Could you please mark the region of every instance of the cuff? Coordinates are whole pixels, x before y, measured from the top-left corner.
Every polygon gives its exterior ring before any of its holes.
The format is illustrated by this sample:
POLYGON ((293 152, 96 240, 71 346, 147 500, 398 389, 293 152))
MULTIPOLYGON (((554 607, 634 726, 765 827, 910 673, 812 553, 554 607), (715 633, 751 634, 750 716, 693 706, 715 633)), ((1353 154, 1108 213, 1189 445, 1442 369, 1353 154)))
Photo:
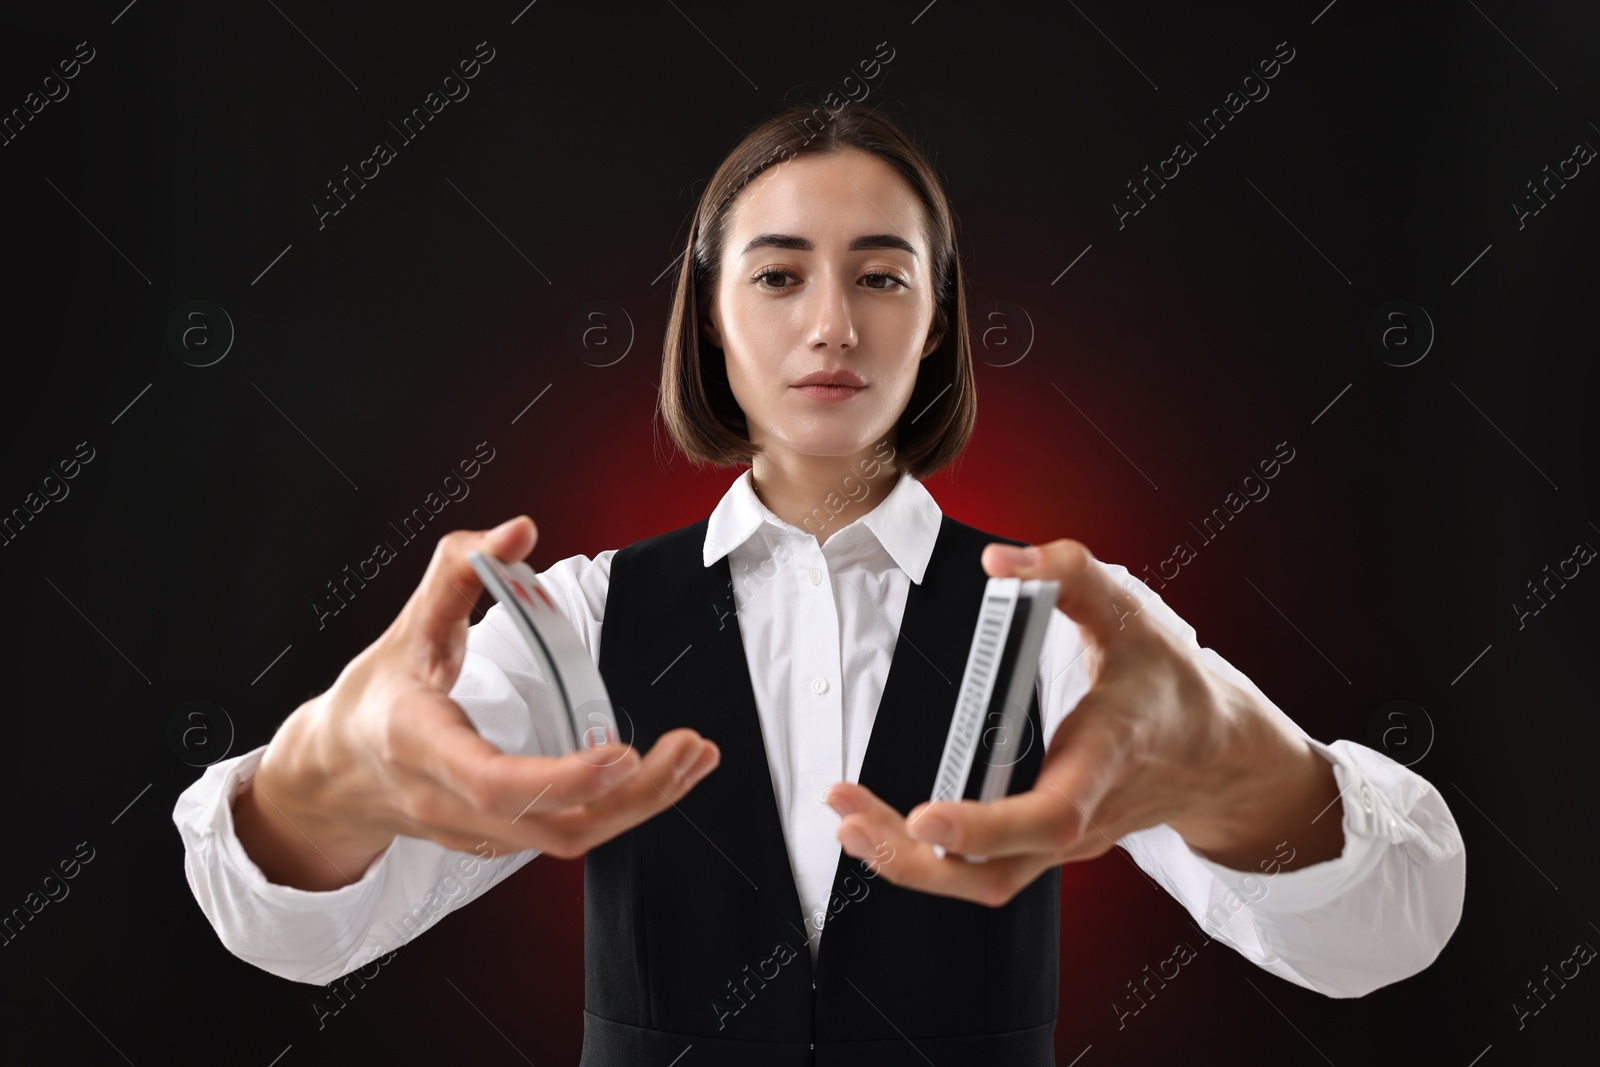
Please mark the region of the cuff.
POLYGON ((182 793, 173 819, 197 831, 201 837, 210 837, 224 868, 258 899, 270 905, 289 910, 325 913, 342 905, 353 905, 372 898, 384 878, 387 858, 395 851, 393 841, 368 867, 360 879, 334 890, 310 891, 271 882, 244 849, 237 836, 232 817, 231 801, 249 784, 267 747, 263 746, 234 759, 224 760, 207 768, 201 778, 182 793))
MULTIPOLYGON (((1422 836, 1419 830, 1396 812, 1390 799, 1374 785, 1344 741, 1329 745, 1307 738, 1312 747, 1332 764, 1343 809, 1344 847, 1339 857, 1289 871, 1278 870, 1280 859, 1263 859, 1260 872, 1238 870, 1218 863, 1188 848, 1193 859, 1225 888, 1231 890, 1261 912, 1294 913, 1308 911, 1331 902, 1368 875, 1378 863, 1386 846, 1422 836)), ((1320 818, 1334 816, 1332 804, 1320 818)))

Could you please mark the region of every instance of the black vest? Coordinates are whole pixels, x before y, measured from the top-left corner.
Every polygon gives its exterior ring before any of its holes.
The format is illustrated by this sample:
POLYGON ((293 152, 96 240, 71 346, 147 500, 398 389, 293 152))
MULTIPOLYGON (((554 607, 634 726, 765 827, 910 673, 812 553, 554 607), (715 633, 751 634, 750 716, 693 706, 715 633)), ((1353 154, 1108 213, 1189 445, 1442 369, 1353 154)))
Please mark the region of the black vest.
MULTIPOLYGON (((585 1026, 581 1067, 666 1066, 692 1045, 684 1067, 888 1067, 907 1065, 1039 1067, 1054 1064, 1053 1037, 1058 1005, 1060 871, 1054 867, 999 908, 896 886, 841 849, 815 970, 806 943, 808 927, 787 853, 734 603, 728 558, 702 565, 707 520, 621 548, 612 559, 598 664, 624 733, 644 753, 669 729, 688 725, 720 745, 721 764, 674 807, 590 851, 584 860, 585 1026)), ((931 795, 987 578, 979 561, 984 544, 1021 542, 992 536, 944 516, 923 582, 910 585, 901 629, 860 772, 860 783, 904 815, 931 795)), ((1044 752, 1037 693, 1028 712, 1034 740, 1013 771, 1011 793, 1032 787, 1044 752)))

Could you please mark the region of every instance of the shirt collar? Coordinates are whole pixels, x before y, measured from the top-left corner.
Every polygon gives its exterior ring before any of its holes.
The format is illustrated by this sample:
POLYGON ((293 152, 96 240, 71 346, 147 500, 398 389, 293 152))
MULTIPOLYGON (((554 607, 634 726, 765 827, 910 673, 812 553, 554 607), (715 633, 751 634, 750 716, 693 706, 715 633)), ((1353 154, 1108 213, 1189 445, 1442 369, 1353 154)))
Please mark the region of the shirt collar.
MULTIPOLYGON (((826 538, 828 546, 851 544, 869 535, 875 536, 897 565, 918 585, 925 573, 942 520, 942 511, 924 486, 907 471, 902 471, 896 485, 871 511, 826 538)), ((814 535, 779 518, 759 500, 751 484, 752 470, 747 469, 737 478, 710 514, 703 549, 703 565, 708 567, 749 540, 765 524, 788 535, 814 539, 814 535)))

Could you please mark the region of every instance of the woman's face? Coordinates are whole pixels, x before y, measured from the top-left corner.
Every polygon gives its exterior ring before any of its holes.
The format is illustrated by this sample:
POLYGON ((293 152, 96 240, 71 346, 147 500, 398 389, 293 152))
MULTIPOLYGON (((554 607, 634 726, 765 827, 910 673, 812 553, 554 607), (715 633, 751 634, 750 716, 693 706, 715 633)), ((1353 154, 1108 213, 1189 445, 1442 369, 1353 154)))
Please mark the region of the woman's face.
POLYGON ((853 457, 889 438, 911 395, 921 361, 937 347, 941 337, 931 333, 935 308, 932 267, 921 204, 912 188, 886 163, 866 151, 849 148, 830 153, 801 156, 765 171, 740 192, 730 211, 718 277, 700 325, 704 336, 724 351, 729 385, 746 418, 750 439, 769 450, 801 455, 853 457), (842 372, 852 375, 853 389, 806 387, 798 383, 817 372, 842 372))

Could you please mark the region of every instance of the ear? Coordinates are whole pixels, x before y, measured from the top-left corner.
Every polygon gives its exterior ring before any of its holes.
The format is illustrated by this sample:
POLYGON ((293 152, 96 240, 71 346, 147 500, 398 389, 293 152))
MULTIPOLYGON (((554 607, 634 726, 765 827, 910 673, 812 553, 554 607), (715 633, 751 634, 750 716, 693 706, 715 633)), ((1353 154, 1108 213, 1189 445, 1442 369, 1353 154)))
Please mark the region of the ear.
POLYGON ((947 331, 947 317, 943 308, 939 307, 935 309, 934 318, 920 359, 925 359, 935 351, 943 341, 947 331))
POLYGON ((715 288, 703 298, 697 326, 700 337, 722 350, 724 346, 721 332, 717 322, 717 310, 715 288))

